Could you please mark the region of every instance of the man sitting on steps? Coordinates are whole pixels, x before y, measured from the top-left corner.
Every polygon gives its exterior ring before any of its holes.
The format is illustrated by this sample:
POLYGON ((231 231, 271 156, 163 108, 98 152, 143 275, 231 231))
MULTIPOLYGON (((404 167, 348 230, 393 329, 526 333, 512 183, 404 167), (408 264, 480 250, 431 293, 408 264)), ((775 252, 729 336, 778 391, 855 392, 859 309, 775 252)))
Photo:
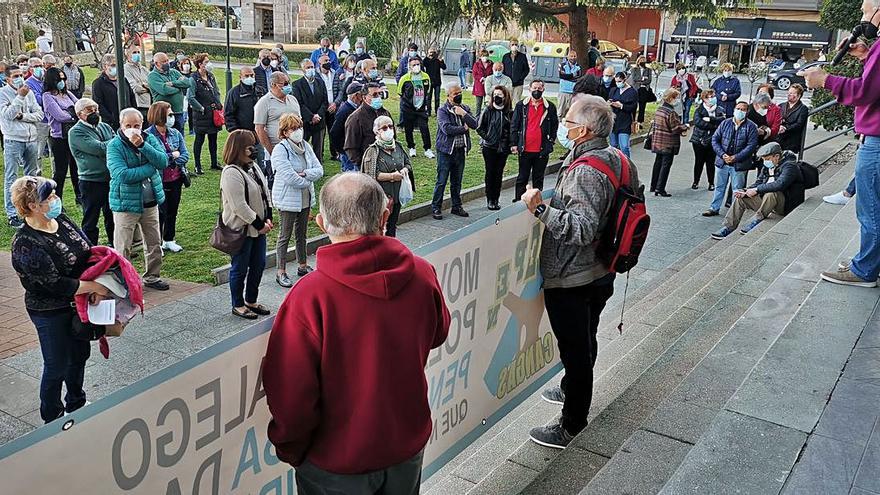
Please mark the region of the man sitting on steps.
POLYGON ((720 240, 733 233, 739 224, 744 213, 748 210, 756 211, 754 217, 740 232, 745 234, 752 230, 772 213, 783 216, 790 212, 804 201, 804 186, 800 166, 796 163, 797 157, 792 151, 784 151, 777 142, 769 142, 757 150, 757 156, 763 160, 763 165, 760 169, 756 183, 746 190, 735 191, 735 202, 725 216, 721 230, 711 235, 713 239, 720 240))

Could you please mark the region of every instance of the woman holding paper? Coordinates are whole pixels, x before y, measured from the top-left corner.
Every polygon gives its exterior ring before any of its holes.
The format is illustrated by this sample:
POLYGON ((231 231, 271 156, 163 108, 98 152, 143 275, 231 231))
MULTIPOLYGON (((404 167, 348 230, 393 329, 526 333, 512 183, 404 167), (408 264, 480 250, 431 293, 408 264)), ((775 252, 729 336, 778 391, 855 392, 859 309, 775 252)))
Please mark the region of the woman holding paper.
POLYGON ((83 386, 85 364, 90 354, 90 341, 74 339, 72 322, 77 312, 72 305, 76 294, 90 294, 93 300, 107 294, 107 289, 98 283, 78 280, 87 267, 91 245, 87 237, 61 210, 61 201, 56 194, 54 181, 40 177, 25 176, 15 181, 11 193, 13 203, 24 224, 12 240, 12 266, 19 276, 25 291, 25 306, 38 334, 44 365, 40 388, 40 414, 44 422, 48 423, 85 405, 86 395, 83 386), (63 404, 61 398, 62 382, 67 391, 63 404))
POLYGON ((373 130, 377 140, 365 150, 362 161, 362 172, 375 178, 393 203, 390 215, 386 223, 385 234, 391 237, 396 237, 396 226, 401 208, 400 194, 402 182, 407 179, 414 191, 413 173, 410 157, 400 143, 396 140, 394 124, 391 118, 387 116, 379 116, 374 121, 373 130))

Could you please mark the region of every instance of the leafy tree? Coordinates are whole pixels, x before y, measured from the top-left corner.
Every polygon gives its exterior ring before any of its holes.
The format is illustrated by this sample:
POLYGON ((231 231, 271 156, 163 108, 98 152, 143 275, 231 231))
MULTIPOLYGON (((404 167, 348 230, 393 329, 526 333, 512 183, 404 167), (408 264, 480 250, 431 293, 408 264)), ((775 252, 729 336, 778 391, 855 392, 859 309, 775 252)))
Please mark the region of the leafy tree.
POLYGON ((862 0, 824 0, 820 12, 819 24, 825 28, 832 29, 848 30, 860 22, 862 15, 861 8, 862 0))
MULTIPOLYGON (((30 17, 37 24, 48 24, 71 32, 78 28, 90 41, 92 53, 97 64, 102 55, 111 51, 113 47, 113 23, 110 0, 38 0, 30 17)), ((173 21, 179 29, 181 19, 200 21, 215 19, 221 15, 220 10, 197 0, 123 0, 121 15, 126 46, 132 44, 143 34, 158 35, 169 21, 173 21)))
POLYGON ((340 42, 351 29, 351 26, 346 17, 338 8, 326 8, 324 15, 324 25, 318 28, 315 34, 315 41, 319 41, 326 36, 334 46, 340 42))

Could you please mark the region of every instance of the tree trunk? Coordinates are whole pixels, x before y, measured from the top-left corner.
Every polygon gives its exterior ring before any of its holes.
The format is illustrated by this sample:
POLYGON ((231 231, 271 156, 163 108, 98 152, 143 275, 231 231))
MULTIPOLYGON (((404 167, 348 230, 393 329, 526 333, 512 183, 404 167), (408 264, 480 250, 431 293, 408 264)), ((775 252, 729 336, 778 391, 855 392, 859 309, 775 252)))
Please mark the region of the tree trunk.
POLYGON ((575 5, 573 1, 568 16, 569 36, 570 48, 574 50, 578 56, 578 62, 581 67, 587 67, 587 56, 589 47, 588 30, 588 11, 587 6, 575 5))

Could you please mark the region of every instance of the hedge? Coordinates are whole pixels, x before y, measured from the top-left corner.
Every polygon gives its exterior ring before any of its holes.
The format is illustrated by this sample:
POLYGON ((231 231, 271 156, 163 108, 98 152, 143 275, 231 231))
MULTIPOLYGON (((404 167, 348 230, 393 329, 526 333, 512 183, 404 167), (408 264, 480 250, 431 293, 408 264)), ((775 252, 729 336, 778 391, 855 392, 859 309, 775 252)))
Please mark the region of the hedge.
MULTIPOLYGON (((154 50, 169 53, 173 53, 179 49, 190 55, 197 53, 206 53, 216 60, 225 60, 226 54, 226 48, 224 43, 214 43, 214 44, 194 42, 179 42, 172 40, 156 40, 154 46, 154 50)), ((230 50, 230 57, 234 60, 242 60, 253 61, 256 63, 259 51, 263 48, 256 46, 251 46, 231 45, 230 50)), ((290 62, 291 70, 299 68, 299 61, 310 56, 312 52, 284 52, 290 62)), ((380 69, 388 62, 388 59, 382 58, 377 58, 377 64, 380 69)))

